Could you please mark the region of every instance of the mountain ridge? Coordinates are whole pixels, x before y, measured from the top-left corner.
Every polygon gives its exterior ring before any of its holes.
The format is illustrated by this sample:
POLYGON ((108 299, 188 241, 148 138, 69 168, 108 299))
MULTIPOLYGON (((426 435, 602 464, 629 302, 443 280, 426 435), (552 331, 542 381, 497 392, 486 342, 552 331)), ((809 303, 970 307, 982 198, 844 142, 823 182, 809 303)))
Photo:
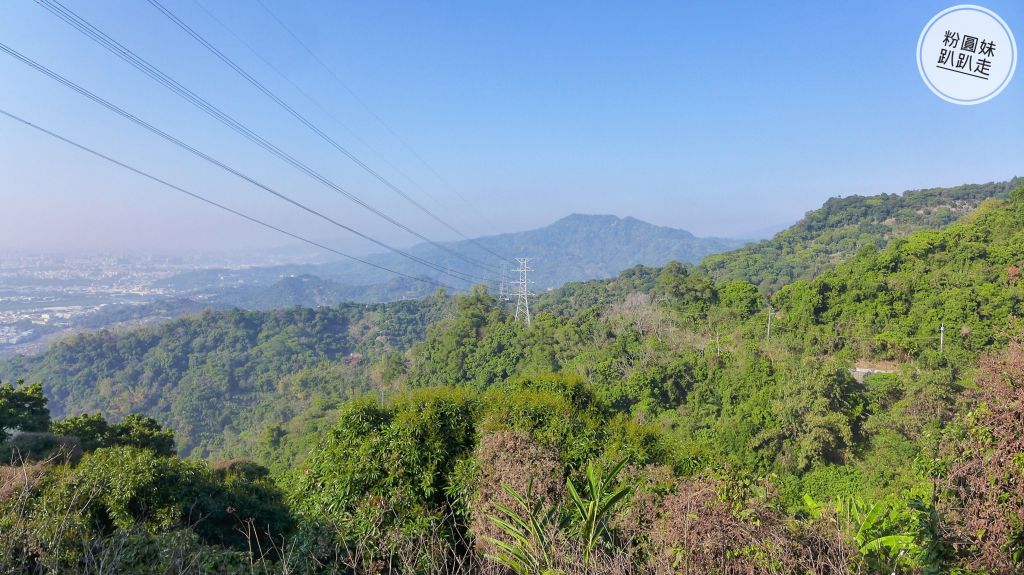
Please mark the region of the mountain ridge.
MULTIPOLYGON (((745 240, 722 238, 700 238, 686 230, 657 225, 629 216, 572 213, 544 226, 524 231, 503 233, 455 242, 441 242, 439 247, 429 244, 419 244, 406 250, 411 255, 454 270, 467 271, 467 263, 446 250, 454 251, 468 258, 482 260, 496 270, 501 264, 490 251, 509 257, 507 264, 513 266, 512 257, 531 257, 532 277, 537 289, 553 289, 568 282, 613 277, 621 270, 637 265, 662 265, 673 260, 696 265, 706 255, 737 248, 745 244, 745 240)), ((313 276, 332 284, 331 290, 344 293, 352 301, 372 302, 421 297, 432 292, 436 287, 428 284, 416 286, 411 281, 395 282, 392 274, 360 264, 341 261, 316 265, 256 267, 239 270, 210 269, 188 272, 164 281, 162 285, 186 291, 200 292, 210 287, 219 288, 219 299, 229 305, 253 296, 254 286, 268 288, 292 276, 313 276), (240 287, 237 295, 223 291, 240 287)), ((364 256, 371 263, 413 275, 447 283, 458 283, 443 273, 413 264, 398 254, 383 253, 364 256)), ((497 274, 492 275, 491 282, 498 282, 497 274)))
POLYGON ((768 239, 750 243, 734 251, 710 255, 699 266, 717 280, 738 279, 750 281, 763 292, 771 293, 798 279, 810 279, 849 259, 864 248, 882 249, 891 241, 925 229, 941 229, 974 210, 986 199, 1008 199, 1010 192, 1024 182, 1024 178, 1016 177, 1006 181, 963 185, 947 188, 931 188, 905 191, 899 194, 857 195, 830 198, 821 207, 809 211, 796 223, 768 239))

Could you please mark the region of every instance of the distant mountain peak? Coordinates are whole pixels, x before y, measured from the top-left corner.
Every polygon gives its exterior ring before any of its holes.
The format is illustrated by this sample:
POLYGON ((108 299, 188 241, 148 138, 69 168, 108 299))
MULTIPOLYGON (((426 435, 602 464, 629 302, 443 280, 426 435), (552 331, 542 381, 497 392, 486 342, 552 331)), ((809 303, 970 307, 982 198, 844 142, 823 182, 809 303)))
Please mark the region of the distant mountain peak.
POLYGON ((588 214, 575 212, 555 221, 552 225, 567 221, 617 221, 625 219, 636 219, 628 216, 625 218, 611 214, 588 214))
POLYGON ((540 229, 548 229, 564 227, 584 227, 607 228, 624 227, 636 230, 670 232, 675 238, 696 238, 693 234, 687 230, 658 225, 630 216, 621 217, 609 214, 594 214, 572 213, 540 229))
MULTIPOLYGON (((651 224, 636 218, 612 215, 572 213, 546 226, 524 231, 479 237, 471 241, 449 242, 443 249, 433 244, 419 244, 407 250, 415 257, 470 275, 481 283, 499 279, 488 269, 472 269, 466 260, 454 254, 464 254, 498 269, 502 258, 529 257, 536 289, 556 288, 567 282, 607 278, 636 265, 659 266, 672 261, 695 264, 707 255, 739 248, 745 241, 717 238, 700 238, 685 230, 651 224)), ((389 268, 416 277, 429 277, 464 290, 467 286, 457 278, 429 269, 396 254, 383 253, 364 257, 378 268, 350 262, 333 262, 316 266, 290 266, 286 268, 256 268, 226 272, 231 281, 215 280, 219 289, 235 289, 223 300, 228 304, 260 309, 298 305, 318 305, 332 301, 384 301, 421 296, 433 292, 432 284, 403 278, 399 280, 379 268, 389 268)), ((210 270, 189 276, 199 280, 209 277, 210 270)), ((209 283, 201 288, 209 291, 209 283)))

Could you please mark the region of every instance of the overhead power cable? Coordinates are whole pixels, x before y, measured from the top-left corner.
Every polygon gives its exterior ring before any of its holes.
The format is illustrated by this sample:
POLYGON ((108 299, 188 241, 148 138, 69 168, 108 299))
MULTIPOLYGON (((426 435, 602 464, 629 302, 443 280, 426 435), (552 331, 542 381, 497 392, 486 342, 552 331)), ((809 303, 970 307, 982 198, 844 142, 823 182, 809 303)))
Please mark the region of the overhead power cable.
POLYGON ((202 159, 317 217, 390 251, 441 273, 472 284, 474 277, 444 268, 445 267, 423 259, 368 235, 338 221, 268 186, 165 132, 84 88, 0 42, 0 50, 67 87, 168 141, 202 159))
MULTIPOLYGON (((310 177, 399 228, 445 252, 467 263, 493 272, 493 268, 467 257, 431 239, 376 208, 273 144, 154 66, 125 47, 60 3, 54 0, 36 0, 39 4, 83 34, 212 117, 241 135, 310 177)), ((465 272, 465 275, 481 281, 491 281, 465 272)))
POLYGON ((501 255, 474 240, 411 196, 339 143, 295 109, 202 36, 157 0, 148 0, 151 5, 225 64, 311 131, 384 185, 440 224, 482 250, 503 259, 501 255))
MULTIPOLYGON (((371 116, 388 132, 443 185, 464 203, 479 214, 477 208, 453 186, 377 113, 329 66, 284 22, 269 8, 263 0, 256 0, 262 9, 289 35, 295 40, 298 45, 348 93, 371 116)), ((501 259, 512 261, 507 256, 501 259)))
POLYGON ((227 23, 215 14, 200 0, 192 1, 212 20, 272 71, 321 112, 347 133, 351 137, 375 156, 397 174, 410 183, 431 200, 438 203, 443 203, 432 195, 407 172, 387 158, 369 142, 363 138, 316 98, 294 81, 284 72, 270 61, 254 46, 227 23))
POLYGON ((340 251, 313 240, 283 229, 258 218, 248 215, 196 193, 190 191, 116 159, 85 145, 74 141, 1 108, 0 113, 14 120, 72 146, 167 187, 242 218, 295 239, 363 264, 398 276, 450 290, 455 290, 450 286, 430 278, 413 276, 340 251))

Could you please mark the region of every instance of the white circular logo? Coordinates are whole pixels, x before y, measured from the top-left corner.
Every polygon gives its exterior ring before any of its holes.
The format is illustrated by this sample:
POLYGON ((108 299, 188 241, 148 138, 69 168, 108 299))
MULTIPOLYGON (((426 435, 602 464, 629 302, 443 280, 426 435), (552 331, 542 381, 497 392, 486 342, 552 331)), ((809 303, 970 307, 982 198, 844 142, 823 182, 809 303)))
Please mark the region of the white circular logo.
POLYGON ((972 5, 957 5, 942 11, 930 20, 920 35, 917 50, 917 65, 922 78, 931 91, 944 100, 961 105, 973 105, 985 102, 999 94, 1011 81, 1017 62, 1017 47, 1010 28, 997 14, 983 7, 972 5))

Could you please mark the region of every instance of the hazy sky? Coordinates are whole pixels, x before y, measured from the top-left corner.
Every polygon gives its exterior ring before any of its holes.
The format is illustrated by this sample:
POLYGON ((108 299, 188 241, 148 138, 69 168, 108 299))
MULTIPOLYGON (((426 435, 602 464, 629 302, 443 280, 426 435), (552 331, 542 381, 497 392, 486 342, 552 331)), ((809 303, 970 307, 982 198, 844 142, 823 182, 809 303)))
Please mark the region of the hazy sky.
MULTIPOLYGON (((1024 173, 1024 66, 1001 96, 977 107, 960 107, 940 100, 923 85, 915 64, 915 47, 923 25, 951 2, 659 3, 633 2, 297 2, 265 1, 413 151, 406 147, 286 33, 256 1, 162 0, 164 5, 332 137, 401 188, 471 236, 538 227, 573 212, 627 215, 705 235, 736 236, 794 220, 831 196, 888 192, 1007 179, 1024 173), (347 127, 342 127, 261 61, 208 14, 212 13, 347 127)), ((0 248, 33 250, 133 248, 164 251, 275 246, 288 241, 0 117, 0 248)), ((417 241, 228 130, 100 47, 31 0, 9 0, 0 4, 0 41, 223 161, 361 230, 404 246, 417 241)), ((66 1, 73 11, 255 131, 358 196, 434 239, 455 239, 455 235, 411 206, 303 127, 143 0, 66 1)), ((165 142, 0 53, 0 107, 203 195, 340 247, 349 246, 346 235, 165 142)), ((1003 17, 1024 44, 1024 2, 1004 0, 983 3, 1003 17)))

